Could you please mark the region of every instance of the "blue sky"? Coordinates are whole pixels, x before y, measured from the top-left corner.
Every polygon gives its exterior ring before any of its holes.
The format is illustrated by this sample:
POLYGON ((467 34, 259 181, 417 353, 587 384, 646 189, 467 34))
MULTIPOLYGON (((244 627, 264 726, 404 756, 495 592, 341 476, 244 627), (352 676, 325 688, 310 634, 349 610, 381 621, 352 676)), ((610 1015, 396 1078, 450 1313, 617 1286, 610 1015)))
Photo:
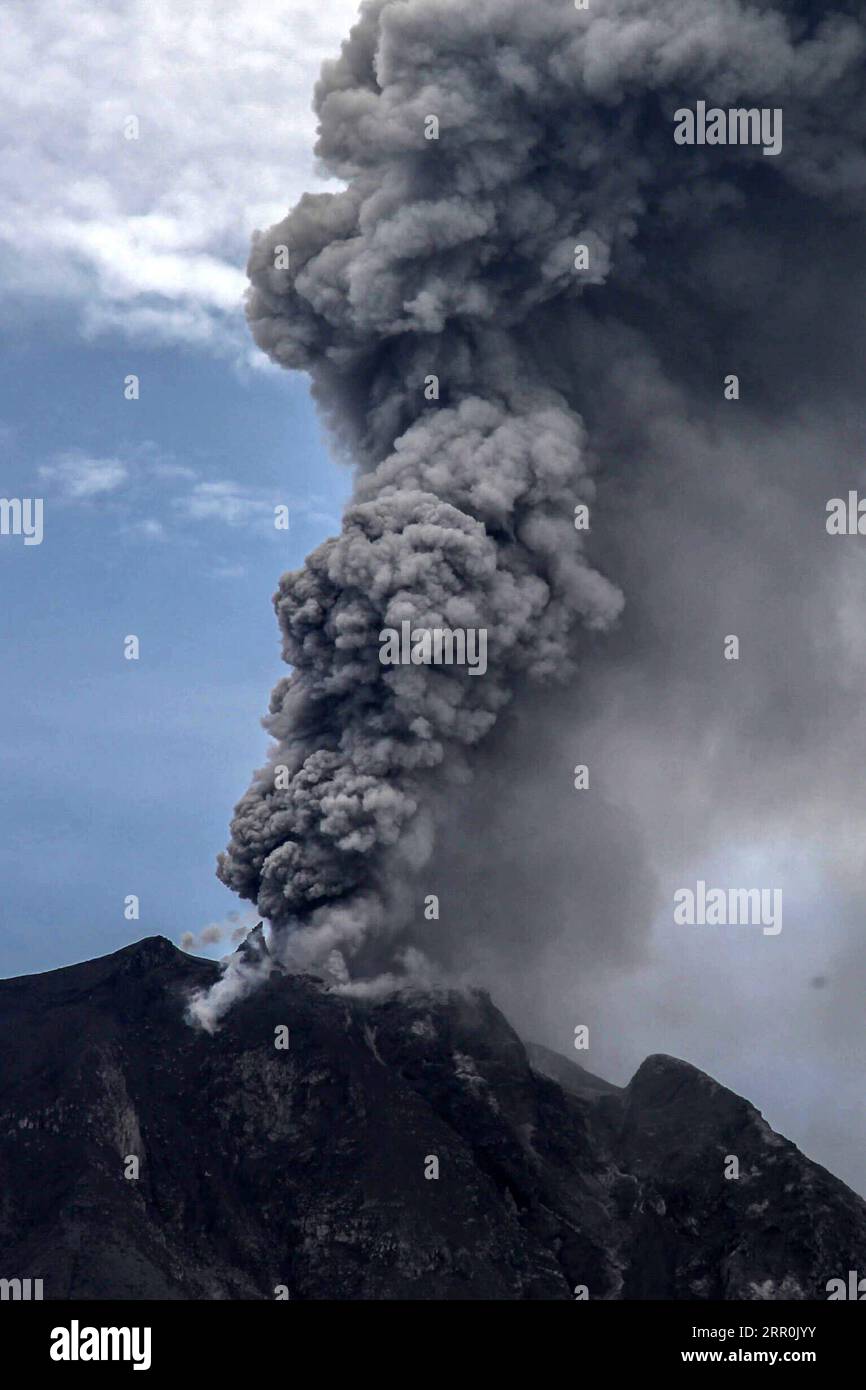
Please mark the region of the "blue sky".
POLYGON ((320 62, 336 52, 356 7, 341 0, 323 14, 306 0, 266 0, 240 17, 226 0, 209 0, 183 19, 169 0, 74 0, 68 5, 14 0, 4 11, 0 116, 6 150, 0 219, 0 305, 5 331, 0 373, 0 496, 44 498, 44 541, 38 547, 0 536, 3 713, 0 976, 38 971, 103 953, 155 932, 179 940, 244 907, 214 877, 215 856, 224 845, 231 811, 268 746, 259 722, 282 666, 271 598, 281 574, 336 528, 350 475, 330 458, 303 378, 271 368, 254 348, 243 318, 244 267, 251 231, 281 217, 305 188, 328 188, 313 168, 311 95, 320 62), (123 640, 130 633, 141 639, 140 661, 124 660, 123 640), (290 531, 273 526, 276 504, 290 507, 290 531), (140 896, 140 920, 123 917, 127 894, 140 896), (140 399, 124 399, 124 377, 140 378, 140 399), (128 116, 138 120, 138 139, 126 139, 128 116), (21 83, 30 68, 40 81, 21 83))
POLYGON ((0 938, 1 973, 18 974, 101 953, 145 934, 193 932, 239 905, 212 875, 232 807, 267 744, 257 723, 280 667, 278 630, 269 600, 281 571, 299 564, 308 550, 336 526, 349 475, 329 460, 302 378, 238 371, 233 364, 192 353, 112 342, 84 345, 60 332, 54 341, 19 341, 2 364, 5 496, 44 497, 44 542, 37 547, 9 535, 1 541, 4 698, 2 873, 5 929, 0 938), (141 377, 140 401, 125 401, 122 380, 128 367, 141 377), (124 920, 123 899, 132 892, 141 896, 140 922, 124 920), (141 659, 127 662, 122 645, 128 633, 140 637, 141 659), (272 508, 281 502, 290 509, 290 531, 275 529, 272 508))

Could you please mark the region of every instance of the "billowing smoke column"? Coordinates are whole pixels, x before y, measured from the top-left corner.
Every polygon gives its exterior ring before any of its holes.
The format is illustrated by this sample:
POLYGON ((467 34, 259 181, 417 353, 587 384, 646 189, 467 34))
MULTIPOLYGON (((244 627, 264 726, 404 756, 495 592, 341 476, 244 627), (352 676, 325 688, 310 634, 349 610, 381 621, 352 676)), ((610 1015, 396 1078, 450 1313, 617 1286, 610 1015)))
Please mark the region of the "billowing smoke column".
MULTIPOLYGON (((586 11, 562 0, 369 0, 339 59, 325 67, 316 95, 322 164, 347 184, 343 192, 305 197, 283 222, 257 237, 251 256, 248 316, 257 342, 278 364, 310 373, 317 402, 359 475, 340 535, 319 547, 300 571, 283 576, 275 602, 291 674, 274 689, 265 725, 276 742, 269 762, 238 805, 218 875, 282 931, 288 958, 303 963, 334 951, 360 969, 371 941, 390 940, 406 912, 406 882, 431 851, 444 789, 470 778, 476 752, 513 696, 531 682, 567 677, 586 633, 610 629, 621 612, 623 594, 585 550, 574 507, 594 498, 594 461, 570 394, 553 388, 538 327, 556 306, 584 306, 575 321, 591 334, 593 312, 616 318, 617 297, 640 296, 663 307, 665 278, 683 288, 676 246, 742 204, 749 181, 845 205, 862 198, 862 30, 850 10, 813 17, 810 6, 704 0, 591 0, 586 11), (716 107, 772 108, 785 112, 783 153, 768 157, 761 145, 684 149, 674 141, 675 111, 704 99, 716 107), (408 621, 414 629, 486 629, 489 667, 481 678, 461 666, 381 665, 380 633, 408 621)), ((692 307, 700 305, 701 285, 690 285, 692 307)))

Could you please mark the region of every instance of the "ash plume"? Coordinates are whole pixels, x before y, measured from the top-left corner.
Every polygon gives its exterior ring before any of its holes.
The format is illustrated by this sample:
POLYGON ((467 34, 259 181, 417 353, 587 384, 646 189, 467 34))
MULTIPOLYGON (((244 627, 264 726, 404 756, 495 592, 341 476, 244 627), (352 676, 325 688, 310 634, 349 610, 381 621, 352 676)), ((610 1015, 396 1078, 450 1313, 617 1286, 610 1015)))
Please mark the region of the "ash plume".
MULTIPOLYGON (((703 367, 714 382, 778 285, 768 271, 791 233, 784 209, 808 205, 843 245, 864 208, 863 26, 846 3, 815 17, 811 5, 714 0, 593 0, 585 12, 562 0, 368 0, 337 61, 325 65, 314 99, 321 126, 316 154, 344 191, 305 196, 287 218, 254 239, 247 314, 256 342, 277 364, 309 373, 316 402, 358 476, 341 531, 281 580, 275 602, 289 674, 273 691, 264 723, 275 745, 236 809, 218 876, 271 922, 286 963, 302 968, 339 951, 353 974, 375 974, 418 957, 407 935, 425 865, 458 865, 454 804, 472 784, 491 790, 491 748, 531 746, 537 687, 578 680, 585 658, 600 662, 640 576, 615 498, 605 521, 605 486, 634 483, 658 453, 663 423, 677 419, 685 433, 712 415, 703 393, 691 408, 674 382, 678 341, 701 344, 679 363, 681 384, 703 367), (702 98, 717 106, 782 108, 785 148, 771 160, 756 146, 681 149, 673 143, 674 113, 702 98), (379 634, 408 620, 414 628, 477 628, 488 632, 488 672, 477 680, 460 667, 382 666, 379 634), (574 511, 583 502, 592 508, 590 533, 575 530, 574 511)), ((766 404, 778 384, 757 370, 754 391, 766 404)), ((820 285, 820 276, 806 268, 803 285, 820 285)))

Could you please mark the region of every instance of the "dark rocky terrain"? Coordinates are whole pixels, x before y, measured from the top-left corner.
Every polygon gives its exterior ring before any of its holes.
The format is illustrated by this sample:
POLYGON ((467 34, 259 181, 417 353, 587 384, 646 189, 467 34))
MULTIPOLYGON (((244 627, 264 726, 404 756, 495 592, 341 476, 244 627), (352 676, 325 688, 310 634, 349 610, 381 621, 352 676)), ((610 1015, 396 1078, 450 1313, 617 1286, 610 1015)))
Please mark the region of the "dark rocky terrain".
POLYGON ((187 991, 216 977, 218 966, 183 954, 163 938, 150 938, 104 958, 50 973, 0 982, 0 1276, 43 1278, 46 1298, 271 1299, 280 1284, 296 1299, 570 1299, 579 1284, 595 1299, 826 1299, 825 1282, 864 1265, 866 1203, 770 1129, 754 1107, 688 1064, 667 1056, 650 1056, 624 1090, 614 1087, 546 1049, 523 1044, 485 994, 350 1004, 315 978, 272 974, 269 983, 233 1010, 215 1036, 191 1030, 182 1018, 187 991), (727 1154, 739 1157, 740 1179, 723 1178, 727 1154), (140 1179, 124 1178, 124 1159, 140 1156, 140 1179), (290 1049, 275 1050, 274 1029, 290 1027, 290 1049), (428 1156, 439 1158, 439 1180, 424 1178, 428 1156))

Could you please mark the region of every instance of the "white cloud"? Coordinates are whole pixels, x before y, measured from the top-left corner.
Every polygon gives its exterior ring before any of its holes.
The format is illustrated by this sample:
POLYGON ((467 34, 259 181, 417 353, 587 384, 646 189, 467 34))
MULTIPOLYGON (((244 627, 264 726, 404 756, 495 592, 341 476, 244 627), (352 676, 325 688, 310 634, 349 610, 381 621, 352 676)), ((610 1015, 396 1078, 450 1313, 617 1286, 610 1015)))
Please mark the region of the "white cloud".
POLYGON ((233 526, 246 524, 255 519, 267 519, 272 524, 275 504, 265 499, 261 494, 230 481, 197 482, 189 493, 176 499, 176 506, 191 520, 217 520, 233 526))
MULTIPOLYGON (((124 457, 97 458, 77 449, 57 455, 38 468, 39 477, 70 503, 85 504, 98 497, 113 507, 121 521, 121 532, 146 540, 161 541, 182 530, 186 523, 213 523, 237 529, 253 527, 258 534, 279 537, 275 524, 275 506, 286 505, 291 511, 307 513, 311 505, 304 501, 293 507, 290 499, 279 498, 270 491, 227 479, 206 481, 196 469, 162 454, 154 441, 144 439, 124 453, 124 457)), ((228 569, 223 577, 229 577, 237 571, 228 569)))
POLYGON ((153 518, 146 518, 136 524, 134 528, 137 534, 145 539, 159 541, 165 539, 167 534, 165 528, 161 522, 153 518))
MULTIPOLYGON (((153 440, 145 439, 120 449, 117 456, 97 457, 79 448, 56 454, 38 467, 38 475, 52 495, 71 507, 99 505, 100 512, 115 520, 117 535, 149 543, 189 542, 194 535, 206 543, 222 532, 219 546, 232 535, 243 542, 245 534, 281 546, 297 523, 331 533, 339 531, 340 517, 328 509, 328 499, 318 494, 295 495, 276 486, 257 486, 230 478, 208 479, 201 468, 163 452, 153 440), (277 526, 277 507, 288 509, 289 527, 277 526)), ((215 578, 239 578, 247 568, 232 554, 215 561, 212 572, 215 578)))
MULTIPOLYGON (((159 458, 149 464, 150 471, 155 478, 171 481, 186 480, 191 481, 196 479, 197 475, 195 470, 185 465, 178 464, 170 460, 159 458)), ((153 442, 148 442, 149 447, 153 442)))
POLYGON ((83 334, 94 335, 111 329, 152 341, 185 341, 210 350, 247 350, 240 306, 250 233, 282 216, 306 187, 325 186, 313 176, 314 120, 309 103, 322 59, 335 56, 357 10, 356 0, 262 0, 240 7, 232 0, 199 0, 194 7, 169 0, 7 0, 0 17, 0 137, 6 149, 0 184, 0 256, 6 292, 75 301, 83 334), (124 121, 138 117, 139 139, 125 139, 124 121))
POLYGON ((245 566, 238 564, 220 563, 211 570, 211 577, 221 579, 237 579, 242 578, 247 574, 247 570, 245 566))
POLYGON ((51 463, 40 466, 38 471, 41 479, 50 484, 57 484, 64 495, 73 500, 84 500, 115 491, 125 483, 128 477, 128 470, 122 462, 115 458, 96 458, 77 451, 72 451, 57 456, 51 463))

